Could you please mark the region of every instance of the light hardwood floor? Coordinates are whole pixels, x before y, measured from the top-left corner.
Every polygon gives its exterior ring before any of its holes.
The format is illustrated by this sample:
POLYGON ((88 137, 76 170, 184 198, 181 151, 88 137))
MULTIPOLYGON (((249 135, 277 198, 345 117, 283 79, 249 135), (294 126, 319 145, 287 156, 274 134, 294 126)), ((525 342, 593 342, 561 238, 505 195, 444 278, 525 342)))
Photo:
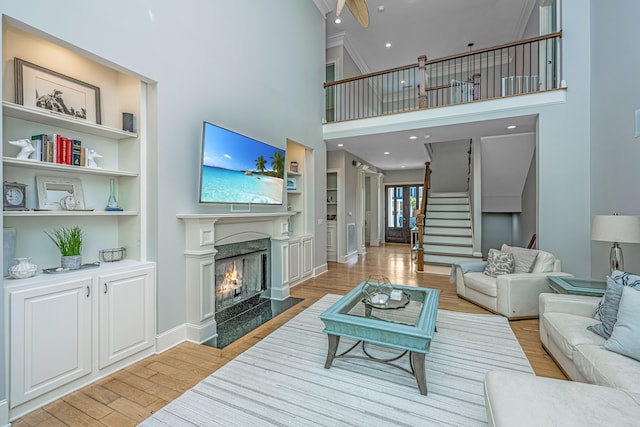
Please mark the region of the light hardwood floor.
MULTIPOLYGON (((394 283, 441 289, 439 308, 448 310, 478 313, 489 312, 457 297, 454 285, 449 283, 449 274, 417 273, 411 260, 408 245, 388 245, 384 247, 370 247, 358 261, 347 264, 329 263, 329 272, 292 288, 291 295, 305 300, 284 313, 222 350, 190 343, 183 343, 161 354, 147 358, 127 368, 49 404, 15 421, 13 427, 36 426, 134 426, 266 336, 326 294, 344 294, 371 274, 383 274, 394 283)), ((537 375, 562 379, 566 378, 540 345, 538 319, 532 320, 511 321, 511 326, 537 375)))

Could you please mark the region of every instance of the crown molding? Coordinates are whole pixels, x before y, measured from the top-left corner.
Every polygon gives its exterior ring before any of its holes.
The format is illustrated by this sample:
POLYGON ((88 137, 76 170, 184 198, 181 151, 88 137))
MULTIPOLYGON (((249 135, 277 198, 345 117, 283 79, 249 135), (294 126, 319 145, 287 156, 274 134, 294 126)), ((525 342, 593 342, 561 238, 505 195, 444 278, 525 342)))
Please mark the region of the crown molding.
MULTIPOLYGON (((321 13, 326 16, 333 8, 329 5, 329 0, 314 0, 314 2, 316 6, 321 13)), ((334 3, 333 1, 330 3, 334 3)))
POLYGON ((351 41, 348 35, 343 31, 327 38, 326 48, 328 49, 334 47, 343 47, 349 55, 356 65, 362 74, 366 74, 370 73, 370 69, 364 60, 358 52, 351 41))

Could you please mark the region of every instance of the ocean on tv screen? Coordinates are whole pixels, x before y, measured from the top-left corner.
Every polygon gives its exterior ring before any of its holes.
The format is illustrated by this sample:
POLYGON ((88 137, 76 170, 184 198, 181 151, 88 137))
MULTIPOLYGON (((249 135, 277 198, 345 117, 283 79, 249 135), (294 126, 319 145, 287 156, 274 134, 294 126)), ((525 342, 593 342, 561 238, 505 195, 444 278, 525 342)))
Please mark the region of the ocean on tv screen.
POLYGON ((283 204, 283 179, 254 172, 250 172, 231 170, 205 165, 202 169, 202 177, 200 201, 214 203, 239 203, 262 204, 283 204))

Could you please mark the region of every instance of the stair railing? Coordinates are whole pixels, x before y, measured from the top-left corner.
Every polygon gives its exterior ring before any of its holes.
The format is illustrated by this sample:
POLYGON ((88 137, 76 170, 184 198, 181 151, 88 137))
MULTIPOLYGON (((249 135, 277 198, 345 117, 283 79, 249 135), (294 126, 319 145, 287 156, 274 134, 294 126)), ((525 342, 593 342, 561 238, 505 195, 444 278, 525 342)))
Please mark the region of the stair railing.
POLYGON ((417 271, 422 272, 424 269, 424 251, 423 244, 424 226, 427 206, 428 192, 430 188, 430 177, 431 173, 430 166, 430 162, 425 162, 425 171, 423 187, 423 191, 420 210, 417 216, 418 236, 417 247, 417 271))

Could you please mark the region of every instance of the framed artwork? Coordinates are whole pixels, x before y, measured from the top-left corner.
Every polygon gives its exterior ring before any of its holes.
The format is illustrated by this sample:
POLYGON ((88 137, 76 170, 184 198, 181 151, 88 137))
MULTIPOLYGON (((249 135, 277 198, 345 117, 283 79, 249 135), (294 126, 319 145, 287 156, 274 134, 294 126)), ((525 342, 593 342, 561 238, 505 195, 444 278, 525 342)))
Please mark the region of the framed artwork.
POLYGON ((293 191, 297 190, 297 182, 295 178, 287 178, 287 190, 289 191, 293 191))
POLYGON ((41 210, 86 210, 85 207, 84 195, 81 181, 76 178, 46 177, 40 176, 36 176, 36 180, 38 201, 38 208, 41 210))
POLYGON ((53 112, 98 124, 101 124, 100 97, 100 89, 95 86, 18 58, 14 58, 15 76, 16 103, 25 106, 41 108, 53 112))

